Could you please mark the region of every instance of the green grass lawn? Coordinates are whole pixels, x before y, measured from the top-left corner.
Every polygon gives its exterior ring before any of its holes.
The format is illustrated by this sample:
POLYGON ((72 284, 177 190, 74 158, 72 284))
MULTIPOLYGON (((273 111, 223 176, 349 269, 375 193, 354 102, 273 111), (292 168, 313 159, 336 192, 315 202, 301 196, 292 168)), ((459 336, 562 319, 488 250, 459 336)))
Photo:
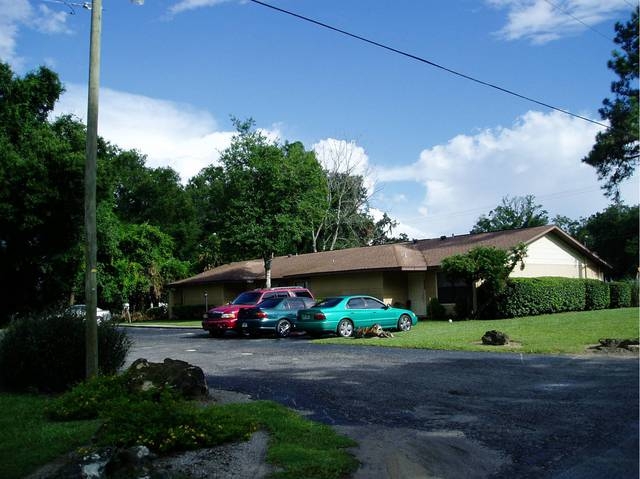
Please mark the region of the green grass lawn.
MULTIPOLYGON (((623 308, 581 312, 574 312, 509 319, 460 321, 421 321, 408 333, 394 333, 394 338, 373 338, 361 339, 329 337, 313 341, 319 343, 386 346, 406 348, 443 349, 473 351, 498 351, 532 353, 559 353, 572 354, 584 352, 587 347, 598 343, 600 338, 636 338, 640 335, 639 330, 640 317, 638 308, 623 308), (485 332, 493 329, 505 332, 514 344, 503 346, 486 346, 481 344, 481 338, 485 332)), ((201 328, 201 321, 154 321, 156 322, 133 323, 132 326, 168 326, 201 328)))
POLYGON ((0 477, 7 479, 23 477, 34 471, 40 466, 49 462, 81 445, 89 443, 91 437, 98 428, 98 421, 49 422, 44 416, 43 408, 49 399, 42 396, 28 395, 0 394, 0 477))
POLYGON ((637 338, 639 334, 639 308, 625 308, 620 309, 565 313, 511 319, 491 320, 455 321, 450 323, 446 321, 422 321, 410 331, 405 333, 394 333, 395 338, 368 338, 364 339, 342 338, 327 338, 316 341, 320 343, 389 346, 394 347, 478 351, 496 351, 534 353, 572 354, 585 352, 587 347, 598 343, 600 338, 637 338), (481 344, 481 338, 488 330, 498 330, 507 334, 513 343, 505 346, 488 346, 481 344))

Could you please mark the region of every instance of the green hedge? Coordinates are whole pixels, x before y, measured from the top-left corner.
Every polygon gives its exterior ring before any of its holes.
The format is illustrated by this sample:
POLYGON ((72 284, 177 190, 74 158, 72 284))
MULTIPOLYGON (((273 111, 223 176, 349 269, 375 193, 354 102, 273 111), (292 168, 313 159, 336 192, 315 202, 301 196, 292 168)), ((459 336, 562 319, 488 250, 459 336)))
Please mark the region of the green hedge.
POLYGON ((497 310, 498 317, 515 317, 555 313, 569 311, 579 311, 585 309, 586 299, 586 290, 585 281, 580 279, 549 277, 541 277, 539 278, 514 278, 509 280, 506 290, 498 301, 497 310))
POLYGON ((556 277, 541 277, 537 278, 510 278, 506 289, 496 301, 495 317, 505 318, 557 313, 571 311, 593 310, 611 308, 624 308, 634 306, 634 296, 637 291, 637 281, 624 281, 607 283, 593 279, 564 278, 556 277))
POLYGON ((585 300, 585 310, 595 310, 608 308, 610 304, 610 291, 609 284, 599 280, 593 279, 586 279, 585 282, 586 295, 585 300))
POLYGON ((632 303, 631 296, 632 298, 632 286, 630 282, 624 281, 614 282, 609 283, 610 295, 610 308, 621 308, 630 307, 632 303))

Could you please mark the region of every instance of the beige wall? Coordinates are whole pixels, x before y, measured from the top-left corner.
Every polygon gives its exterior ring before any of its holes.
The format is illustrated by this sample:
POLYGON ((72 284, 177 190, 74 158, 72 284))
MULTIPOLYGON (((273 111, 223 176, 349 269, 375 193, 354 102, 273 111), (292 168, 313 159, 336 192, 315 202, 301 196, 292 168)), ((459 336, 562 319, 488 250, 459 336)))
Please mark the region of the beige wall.
POLYGON ((530 244, 527 249, 527 255, 524 261, 525 267, 522 271, 517 265, 512 273, 511 277, 529 277, 556 276, 574 278, 582 278, 603 279, 603 274, 593 263, 576 251, 571 249, 563 243, 550 236, 545 236, 530 244))
POLYGON ((372 273, 351 273, 318 277, 314 277, 308 280, 308 287, 317 298, 322 298, 330 296, 348 294, 368 294, 383 299, 384 288, 383 279, 383 274, 380 272, 372 273))

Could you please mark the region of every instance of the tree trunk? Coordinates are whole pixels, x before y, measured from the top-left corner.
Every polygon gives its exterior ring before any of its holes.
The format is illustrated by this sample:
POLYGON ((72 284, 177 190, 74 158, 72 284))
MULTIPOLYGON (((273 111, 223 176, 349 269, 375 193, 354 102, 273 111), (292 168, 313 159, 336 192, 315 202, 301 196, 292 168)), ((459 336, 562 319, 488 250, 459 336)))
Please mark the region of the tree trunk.
POLYGON ((265 287, 270 289, 271 285, 271 266, 273 257, 273 253, 270 254, 270 255, 264 258, 265 278, 265 287))

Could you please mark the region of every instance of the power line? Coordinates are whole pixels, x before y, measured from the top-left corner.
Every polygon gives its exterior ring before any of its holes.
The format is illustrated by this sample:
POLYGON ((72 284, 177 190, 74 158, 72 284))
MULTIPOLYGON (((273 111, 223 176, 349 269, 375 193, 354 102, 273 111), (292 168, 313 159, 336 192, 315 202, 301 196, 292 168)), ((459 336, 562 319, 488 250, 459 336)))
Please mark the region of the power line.
POLYGON ((254 3, 288 15, 361 41, 392 52, 429 65, 465 79, 519 98, 545 107, 588 122, 595 124, 609 130, 609 126, 599 122, 532 98, 516 92, 476 78, 449 68, 416 55, 392 47, 364 37, 338 28, 296 13, 288 10, 283 9, 259 0, 248 0, 254 3))
POLYGON ((575 16, 568 11, 556 4, 551 2, 550 0, 543 0, 553 8, 568 16, 594 32, 608 41, 613 42, 612 38, 607 36, 594 28, 580 19, 575 16))

